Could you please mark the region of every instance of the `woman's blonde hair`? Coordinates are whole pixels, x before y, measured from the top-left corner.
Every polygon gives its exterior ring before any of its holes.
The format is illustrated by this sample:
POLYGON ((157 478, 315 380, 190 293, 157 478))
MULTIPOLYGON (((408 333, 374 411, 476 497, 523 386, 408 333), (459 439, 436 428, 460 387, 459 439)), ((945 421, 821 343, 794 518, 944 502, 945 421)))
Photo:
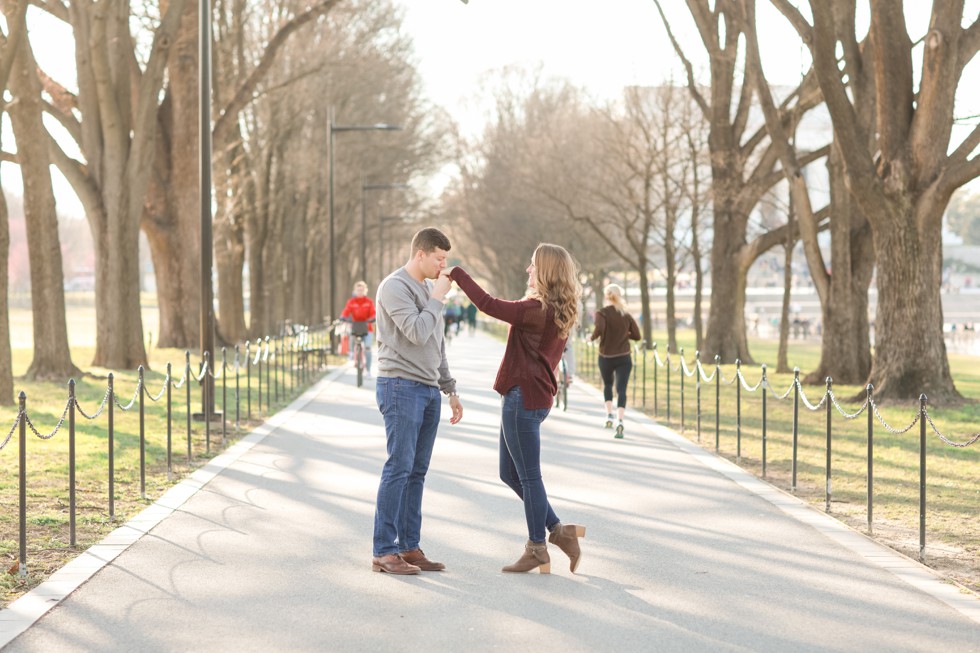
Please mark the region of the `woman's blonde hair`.
POLYGON ((566 338, 574 327, 578 318, 578 306, 582 291, 578 278, 577 266, 568 251, 558 245, 543 243, 538 245, 532 257, 535 268, 535 288, 530 288, 526 297, 537 299, 554 309, 556 323, 561 337, 566 338))
POLYGON ((618 285, 613 283, 604 287, 604 295, 606 299, 621 315, 625 314, 627 310, 623 296, 624 292, 622 288, 618 285))

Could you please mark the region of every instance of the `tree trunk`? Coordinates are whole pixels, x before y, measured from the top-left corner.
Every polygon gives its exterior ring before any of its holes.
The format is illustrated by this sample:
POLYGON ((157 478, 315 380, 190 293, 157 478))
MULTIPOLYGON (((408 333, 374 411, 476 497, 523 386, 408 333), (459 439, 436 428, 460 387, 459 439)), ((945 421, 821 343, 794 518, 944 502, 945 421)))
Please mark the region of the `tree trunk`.
POLYGON ((111 369, 132 369, 148 363, 142 335, 143 331, 139 293, 139 278, 138 225, 129 212, 128 189, 119 188, 120 203, 96 221, 105 228, 93 227, 96 259, 96 312, 97 328, 96 349, 93 365, 111 369))
MULTIPOLYGON (((776 373, 788 373, 792 371, 789 365, 788 356, 788 343, 790 327, 790 307, 792 292, 792 281, 793 275, 792 270, 793 252, 795 245, 795 241, 789 240, 784 247, 784 285, 781 306, 776 373)), ((792 206, 790 211, 792 215, 792 206)))
POLYGON ((838 147, 833 147, 828 163, 833 211, 831 223, 831 271, 828 297, 821 305, 823 329, 821 344, 821 358, 818 367, 804 378, 804 383, 821 384, 829 377, 839 384, 856 385, 865 383, 869 377, 872 363, 868 317, 868 291, 874 267, 874 253, 870 226, 845 186, 843 166, 838 147))
POLYGON ((235 343, 243 341, 247 335, 244 312, 244 302, 243 270, 245 255, 245 250, 241 230, 235 228, 226 213, 215 222, 215 262, 218 279, 218 312, 221 322, 221 335, 226 342, 235 343))
POLYGON ((195 349, 200 345, 201 275, 200 231, 201 225, 199 144, 198 3, 187 3, 181 19, 180 28, 170 53, 167 65, 168 85, 158 124, 156 164, 141 225, 147 236, 154 266, 159 308, 158 346, 195 349))
POLYGON ((933 403, 959 399, 949 368, 943 332, 943 317, 941 296, 937 289, 941 287, 942 244, 930 230, 921 234, 915 225, 928 221, 915 215, 915 204, 911 201, 901 202, 891 201, 888 208, 895 214, 885 229, 875 230, 874 246, 878 263, 878 302, 875 331, 876 355, 870 377, 877 397, 912 398, 924 392, 933 403))
MULTIPOLYGON (((711 253, 711 297, 707 330, 702 353, 709 361, 716 355, 725 363, 739 359, 744 363, 752 363, 747 344, 744 315, 745 298, 744 293, 746 280, 740 253, 745 242, 744 221, 735 216, 729 208, 715 201, 714 242, 711 253)), ((715 187, 720 186, 716 176, 715 187)))
POLYGON ((643 326, 643 336, 646 341, 650 342, 652 335, 652 323, 654 317, 650 305, 650 300, 649 279, 647 269, 648 261, 644 258, 640 258, 639 275, 639 285, 641 304, 641 315, 643 326))
POLYGON ((49 168, 50 160, 45 147, 36 147, 32 153, 30 144, 45 144, 48 139, 42 119, 41 86, 36 74, 37 67, 28 39, 21 39, 9 84, 11 93, 19 100, 8 107, 11 123, 20 154, 20 165, 24 189, 24 209, 29 255, 33 322, 34 358, 27 372, 27 378, 66 381, 68 377, 80 375, 80 371, 72 362, 68 341, 64 299, 62 259, 54 194, 49 168))
POLYGON ((12 366, 12 358, 10 334, 8 297, 9 279, 8 267, 10 240, 9 227, 9 215, 5 195, 0 188, 0 405, 15 405, 12 366))
POLYGON ((668 345, 672 351, 678 351, 677 338, 676 295, 677 272, 676 253, 673 230, 669 229, 666 234, 664 251, 666 266, 666 323, 668 338, 668 345))

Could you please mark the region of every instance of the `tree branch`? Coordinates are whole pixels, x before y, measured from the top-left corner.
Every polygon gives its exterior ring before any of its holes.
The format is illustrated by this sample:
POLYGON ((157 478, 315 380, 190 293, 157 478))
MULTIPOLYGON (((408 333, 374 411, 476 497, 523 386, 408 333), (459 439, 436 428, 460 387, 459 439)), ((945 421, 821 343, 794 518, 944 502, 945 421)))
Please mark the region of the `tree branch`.
POLYGON ((20 43, 26 32, 26 13, 28 5, 28 0, 22 0, 11 14, 6 17, 9 34, 3 45, 2 51, 0 51, 0 107, 4 104, 2 94, 6 90, 13 64, 17 54, 20 43))
POLYGON ((242 109, 251 102, 256 88, 273 64, 280 50, 286 43, 292 33, 316 18, 328 13, 340 0, 323 0, 316 5, 297 15, 281 27, 267 45, 259 62, 227 103, 221 110, 213 128, 213 136, 216 151, 223 149, 226 141, 230 139, 232 130, 242 109))
POLYGON ((795 152, 783 127, 768 84, 763 76, 755 23, 755 0, 741 0, 745 16, 743 30, 746 40, 746 65, 754 74, 755 90, 759 99, 771 140, 778 155, 793 198, 799 210, 799 225, 810 273, 822 304, 826 302, 830 291, 826 264, 816 238, 816 222, 807 187, 795 152))
POLYGON ((708 104, 697 88, 693 67, 676 38, 662 8, 659 0, 653 0, 656 6, 666 31, 675 51, 684 65, 686 71, 688 82, 688 88, 693 98, 703 112, 705 116, 709 116, 711 112, 708 104))

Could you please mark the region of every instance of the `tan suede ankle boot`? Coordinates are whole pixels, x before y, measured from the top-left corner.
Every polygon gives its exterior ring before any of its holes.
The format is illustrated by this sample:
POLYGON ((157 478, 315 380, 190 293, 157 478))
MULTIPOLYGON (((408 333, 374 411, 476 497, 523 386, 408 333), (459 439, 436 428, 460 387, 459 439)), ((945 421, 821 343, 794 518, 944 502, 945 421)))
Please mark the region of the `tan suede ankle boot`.
POLYGON ((524 573, 537 568, 540 573, 545 574, 550 573, 550 558, 547 549, 547 544, 543 542, 538 544, 528 540, 525 546, 525 551, 518 561, 511 565, 506 566, 502 568, 502 572, 507 572, 524 573))
POLYGON ((558 546, 570 559, 570 572, 575 573, 581 559, 581 553, 578 538, 585 536, 586 526, 571 524, 564 525, 559 522, 550 533, 548 538, 549 542, 558 546))

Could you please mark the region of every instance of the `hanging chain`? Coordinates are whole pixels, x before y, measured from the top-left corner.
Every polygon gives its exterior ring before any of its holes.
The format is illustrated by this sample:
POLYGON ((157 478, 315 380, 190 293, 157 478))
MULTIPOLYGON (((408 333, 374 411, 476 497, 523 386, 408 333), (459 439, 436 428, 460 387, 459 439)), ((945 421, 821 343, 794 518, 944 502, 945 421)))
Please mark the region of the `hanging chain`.
POLYGON ((68 412, 72 404, 73 403, 69 400, 55 428, 49 434, 45 435, 40 433, 30 419, 28 415, 22 414, 26 424, 37 437, 43 440, 47 440, 53 438, 61 428, 68 414, 68 412))
POLYGON ((929 424, 941 441, 948 445, 959 448, 964 448, 972 445, 979 441, 980 441, 980 433, 974 434, 970 440, 962 443, 957 443, 949 440, 942 434, 936 426, 927 410, 926 411, 926 418, 929 424))
POLYGON ((93 420, 100 416, 105 408, 108 402, 110 391, 108 387, 107 388, 99 408, 93 415, 86 414, 79 403, 76 396, 75 403, 76 407, 80 415, 86 419, 93 420))
POLYGON ((831 389, 828 393, 833 404, 841 415, 847 419, 853 419, 863 414, 868 407, 869 401, 866 396, 864 403, 858 411, 854 413, 847 413, 842 407, 831 389))

